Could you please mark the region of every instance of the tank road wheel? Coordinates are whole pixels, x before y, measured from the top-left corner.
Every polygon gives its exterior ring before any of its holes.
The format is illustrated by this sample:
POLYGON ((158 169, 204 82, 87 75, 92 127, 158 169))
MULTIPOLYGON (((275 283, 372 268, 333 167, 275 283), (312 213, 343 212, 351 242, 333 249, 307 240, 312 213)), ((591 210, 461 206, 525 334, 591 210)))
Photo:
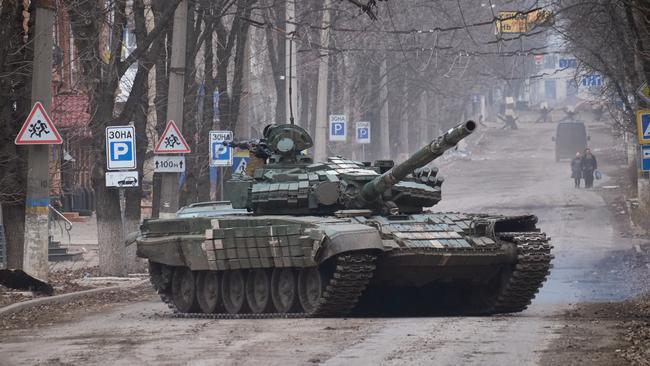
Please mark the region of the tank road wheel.
POLYGON ((186 267, 176 267, 172 280, 172 300, 179 312, 186 313, 192 313, 197 312, 199 308, 196 296, 195 277, 192 271, 186 267))
POLYGON ((247 303, 253 313, 268 313, 273 311, 273 303, 271 297, 271 280, 266 269, 256 269, 250 271, 247 276, 246 287, 246 297, 247 303))
POLYGON ((296 281, 296 277, 293 269, 287 268, 275 268, 272 273, 271 286, 271 293, 274 306, 279 313, 288 313, 298 311, 298 299, 296 281))
POLYGON ((221 286, 224 307, 228 313, 233 314, 242 313, 246 312, 245 276, 241 270, 229 270, 224 273, 221 286))
POLYGON ((220 289, 219 277, 217 271, 200 271, 196 279, 197 297, 198 305, 203 313, 215 313, 223 307, 220 289))
POLYGON ((323 290, 323 282, 320 271, 317 267, 311 267, 309 268, 305 268, 300 271, 298 279, 298 294, 300 303, 306 313, 310 313, 314 311, 320 303, 321 301, 323 290))

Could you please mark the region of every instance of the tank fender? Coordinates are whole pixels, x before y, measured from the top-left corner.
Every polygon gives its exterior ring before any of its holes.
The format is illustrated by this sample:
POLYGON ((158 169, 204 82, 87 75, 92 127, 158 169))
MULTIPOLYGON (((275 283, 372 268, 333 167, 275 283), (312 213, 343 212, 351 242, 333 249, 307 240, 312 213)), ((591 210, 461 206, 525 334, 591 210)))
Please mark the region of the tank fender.
POLYGON ((322 262, 336 255, 347 252, 356 251, 384 251, 382 240, 377 229, 366 225, 354 223, 343 223, 319 225, 317 228, 311 230, 309 234, 310 238, 314 239, 314 260, 318 263, 322 262))

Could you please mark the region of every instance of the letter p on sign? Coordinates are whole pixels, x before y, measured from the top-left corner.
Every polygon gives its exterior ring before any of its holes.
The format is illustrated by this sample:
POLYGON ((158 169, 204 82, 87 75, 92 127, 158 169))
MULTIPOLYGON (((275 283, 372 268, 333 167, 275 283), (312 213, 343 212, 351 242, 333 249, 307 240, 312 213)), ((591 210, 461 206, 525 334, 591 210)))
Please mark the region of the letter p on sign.
POLYGON ((116 161, 130 161, 132 158, 132 146, 130 141, 126 141, 122 142, 111 142, 111 160, 116 161))

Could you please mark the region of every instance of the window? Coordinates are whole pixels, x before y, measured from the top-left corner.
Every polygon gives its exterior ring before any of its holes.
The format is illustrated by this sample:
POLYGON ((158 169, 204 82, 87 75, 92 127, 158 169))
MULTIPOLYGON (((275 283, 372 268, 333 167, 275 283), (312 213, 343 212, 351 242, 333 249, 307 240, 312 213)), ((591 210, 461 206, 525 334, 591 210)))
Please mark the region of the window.
POLYGON ((551 100, 555 100, 556 98, 556 80, 545 80, 545 95, 546 99, 551 100))
POLYGON ((572 80, 566 80, 566 93, 567 97, 574 96, 576 96, 578 92, 578 84, 576 80, 570 79, 572 80))

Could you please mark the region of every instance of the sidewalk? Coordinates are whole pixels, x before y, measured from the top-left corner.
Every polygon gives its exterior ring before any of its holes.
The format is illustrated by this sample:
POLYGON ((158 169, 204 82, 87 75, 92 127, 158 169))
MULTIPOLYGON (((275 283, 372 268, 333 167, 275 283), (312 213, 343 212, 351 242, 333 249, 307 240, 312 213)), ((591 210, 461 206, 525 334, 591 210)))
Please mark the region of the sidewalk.
MULTIPOLYGON (((94 215, 88 217, 86 222, 72 222, 72 229, 70 232, 70 237, 69 239, 66 230, 60 230, 58 225, 53 225, 53 232, 54 240, 60 242, 62 246, 70 246, 75 247, 92 246, 96 247, 98 245, 97 232, 97 225, 96 216, 94 215)), ((90 250, 94 248, 86 248, 90 250)))

